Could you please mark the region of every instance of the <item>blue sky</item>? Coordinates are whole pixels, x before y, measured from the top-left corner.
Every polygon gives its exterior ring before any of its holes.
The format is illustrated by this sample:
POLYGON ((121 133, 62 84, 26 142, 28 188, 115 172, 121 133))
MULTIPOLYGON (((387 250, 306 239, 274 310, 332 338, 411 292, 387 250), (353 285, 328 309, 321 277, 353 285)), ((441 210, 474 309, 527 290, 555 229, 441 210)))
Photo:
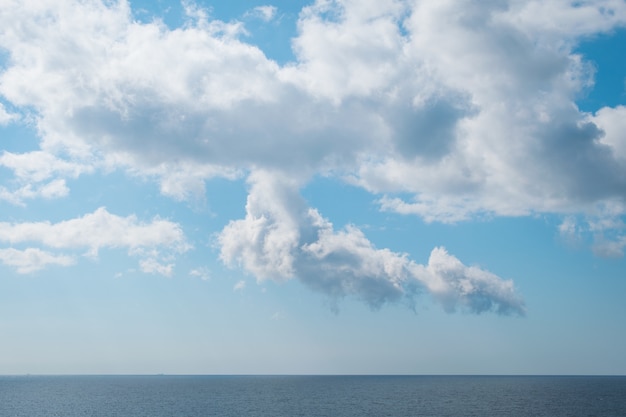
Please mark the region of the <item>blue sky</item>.
POLYGON ((152 373, 459 374, 626 374, 626 262, 626 4, 622 1, 518 1, 492 2, 339 0, 255 2, 9 0, 0 10, 0 374, 152 373))

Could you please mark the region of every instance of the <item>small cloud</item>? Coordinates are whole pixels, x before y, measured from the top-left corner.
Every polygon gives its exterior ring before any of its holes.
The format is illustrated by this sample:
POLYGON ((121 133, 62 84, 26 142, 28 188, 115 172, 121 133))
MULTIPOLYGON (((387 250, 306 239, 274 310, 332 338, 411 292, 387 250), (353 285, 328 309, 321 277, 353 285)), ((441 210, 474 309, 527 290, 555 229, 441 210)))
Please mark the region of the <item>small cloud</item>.
POLYGON ((264 22, 268 22, 274 19, 276 15, 277 9, 275 6, 267 5, 259 6, 254 8, 246 13, 245 16, 250 17, 257 18, 264 21, 264 22))
POLYGON ((8 125, 10 123, 19 120, 19 115, 11 113, 7 111, 2 103, 0 103, 0 126, 8 125))
POLYGON ((0 200, 3 200, 18 206, 25 206, 24 200, 29 199, 41 198, 50 200, 51 199, 66 197, 69 193, 69 189, 66 185, 65 179, 58 179, 46 184, 41 184, 34 186, 31 184, 27 184, 16 190, 10 190, 4 187, 0 187, 0 200))
POLYGON ((26 274, 35 272, 44 268, 48 265, 69 266, 75 263, 74 259, 70 256, 60 255, 56 255, 46 251, 36 248, 28 248, 24 250, 18 250, 11 247, 6 249, 0 249, 0 262, 11 267, 14 267, 19 274, 26 274))
POLYGON ((624 249, 626 246, 626 236, 619 236, 612 239, 607 237, 603 235, 599 235, 595 237, 595 241, 592 247, 592 250, 595 255, 602 258, 609 258, 616 259, 624 257, 624 249))
POLYGON ((246 282, 242 280, 240 280, 234 285, 233 290, 234 291, 240 291, 244 290, 246 286, 246 282))
POLYGON ((478 215, 481 211, 479 207, 475 207, 471 202, 462 199, 452 198, 440 198, 416 197, 414 202, 407 202, 400 198, 392 198, 384 195, 378 202, 380 206, 381 211, 409 215, 417 215, 424 219, 427 223, 436 222, 452 224, 469 219, 473 215, 478 215))
POLYGON ((582 232, 580 227, 576 221, 574 217, 569 216, 564 219, 562 223, 558 227, 559 235, 566 244, 574 247, 579 246, 582 242, 582 232))
POLYGON ((167 264, 167 265, 159 263, 156 259, 152 258, 148 258, 150 259, 145 259, 140 261, 140 267, 141 271, 145 273, 158 274, 163 275, 167 277, 170 277, 173 271, 174 264, 167 264))
POLYGON ((199 6, 194 2, 189 1, 185 0, 182 4, 186 17, 192 20, 197 22, 198 24, 203 23, 208 21, 210 13, 209 9, 203 8, 199 6))
POLYGON ((192 269, 189 273, 189 275, 195 277, 199 278, 204 281, 206 281, 210 280, 210 271, 205 267, 199 267, 201 268, 192 269))

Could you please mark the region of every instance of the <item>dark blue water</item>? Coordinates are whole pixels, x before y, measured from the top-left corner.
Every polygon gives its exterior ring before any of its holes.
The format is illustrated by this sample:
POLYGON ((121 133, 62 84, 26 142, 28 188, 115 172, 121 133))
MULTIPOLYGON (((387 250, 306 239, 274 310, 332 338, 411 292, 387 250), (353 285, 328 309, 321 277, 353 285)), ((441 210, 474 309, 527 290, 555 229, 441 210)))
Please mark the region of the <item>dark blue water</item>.
POLYGON ((560 417, 595 416, 626 417, 626 377, 516 377, 494 376, 13 376, 0 377, 0 417, 85 416, 145 417, 250 416, 477 416, 483 417, 532 416, 560 417))

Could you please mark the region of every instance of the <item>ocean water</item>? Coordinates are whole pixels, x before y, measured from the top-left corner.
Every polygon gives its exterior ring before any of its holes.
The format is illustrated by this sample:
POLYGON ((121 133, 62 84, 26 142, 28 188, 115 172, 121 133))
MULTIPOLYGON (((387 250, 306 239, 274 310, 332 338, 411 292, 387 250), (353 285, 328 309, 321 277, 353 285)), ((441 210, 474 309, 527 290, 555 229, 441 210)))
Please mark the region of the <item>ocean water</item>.
POLYGON ((505 417, 510 416, 583 417, 626 417, 626 377, 466 376, 5 376, 0 378, 0 417, 96 417, 100 416, 115 417, 284 416, 425 416, 456 416, 505 417))

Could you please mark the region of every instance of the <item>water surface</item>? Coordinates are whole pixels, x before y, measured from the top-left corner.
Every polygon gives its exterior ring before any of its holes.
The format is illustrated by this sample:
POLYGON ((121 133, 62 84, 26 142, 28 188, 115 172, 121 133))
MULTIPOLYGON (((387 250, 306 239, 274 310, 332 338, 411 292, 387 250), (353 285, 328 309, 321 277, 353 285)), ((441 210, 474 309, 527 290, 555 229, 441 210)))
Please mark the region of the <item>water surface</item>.
POLYGON ((85 417, 130 417, 271 416, 478 416, 482 417, 533 416, 559 417, 598 416, 626 417, 626 377, 469 376, 6 376, 0 378, 0 417, 85 417))

